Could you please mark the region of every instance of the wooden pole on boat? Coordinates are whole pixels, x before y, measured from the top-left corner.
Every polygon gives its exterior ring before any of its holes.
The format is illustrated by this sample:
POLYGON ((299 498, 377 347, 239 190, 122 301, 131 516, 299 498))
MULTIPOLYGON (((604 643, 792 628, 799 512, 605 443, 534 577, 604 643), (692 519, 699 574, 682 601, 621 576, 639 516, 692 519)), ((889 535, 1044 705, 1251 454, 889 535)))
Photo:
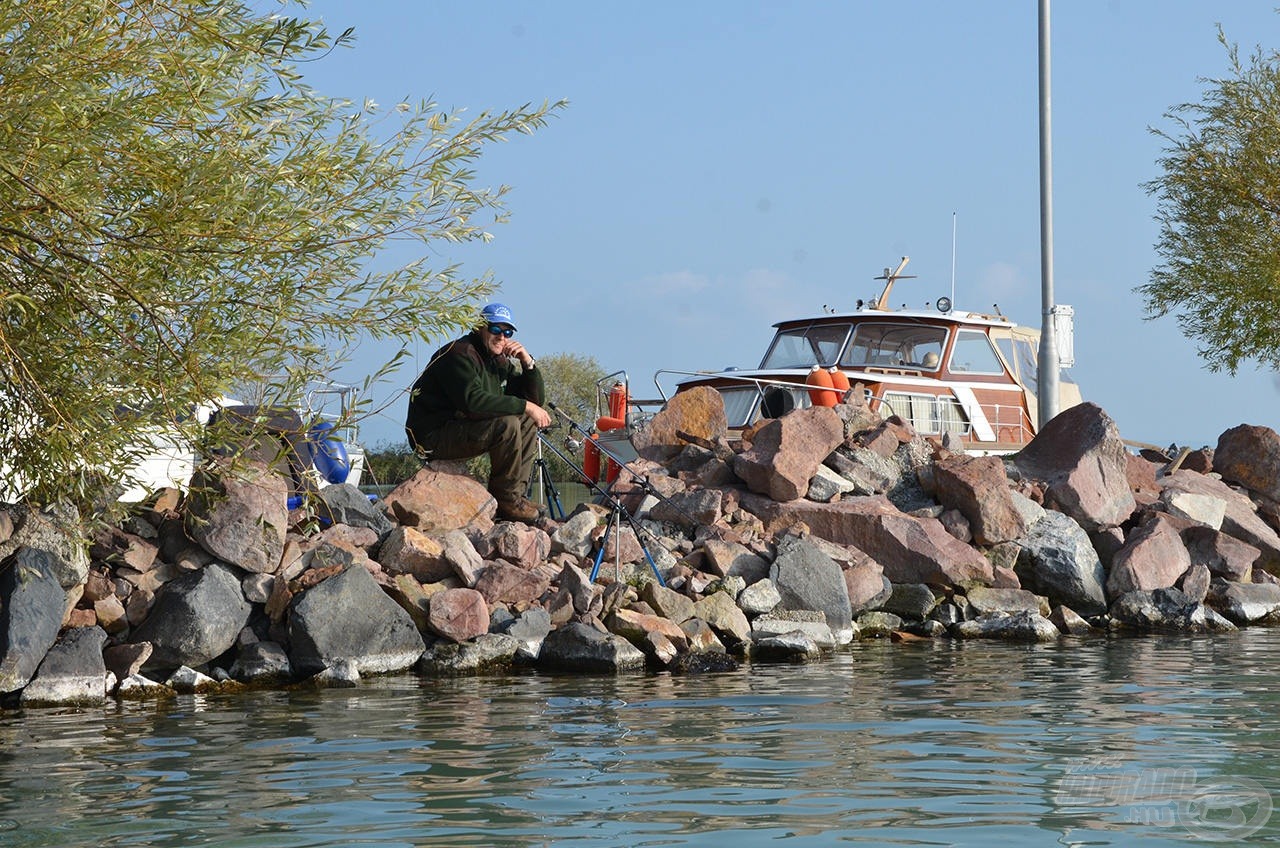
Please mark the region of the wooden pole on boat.
POLYGON ((1039 81, 1040 203, 1042 295, 1042 323, 1039 353, 1039 373, 1038 424, 1040 428, 1058 414, 1060 404, 1059 381, 1059 361, 1054 316, 1055 310, 1053 280, 1051 114, 1050 55, 1050 0, 1039 0, 1039 81))

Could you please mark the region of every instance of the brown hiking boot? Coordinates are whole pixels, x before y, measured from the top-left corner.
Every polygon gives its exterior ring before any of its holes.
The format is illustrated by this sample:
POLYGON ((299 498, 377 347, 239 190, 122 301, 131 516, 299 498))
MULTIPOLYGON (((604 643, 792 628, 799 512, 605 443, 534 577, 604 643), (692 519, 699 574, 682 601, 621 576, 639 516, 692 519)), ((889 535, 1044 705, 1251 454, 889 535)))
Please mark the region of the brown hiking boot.
POLYGON ((542 515, 539 507, 524 496, 517 496, 512 499, 497 499, 496 517, 500 520, 530 523, 535 521, 542 515))

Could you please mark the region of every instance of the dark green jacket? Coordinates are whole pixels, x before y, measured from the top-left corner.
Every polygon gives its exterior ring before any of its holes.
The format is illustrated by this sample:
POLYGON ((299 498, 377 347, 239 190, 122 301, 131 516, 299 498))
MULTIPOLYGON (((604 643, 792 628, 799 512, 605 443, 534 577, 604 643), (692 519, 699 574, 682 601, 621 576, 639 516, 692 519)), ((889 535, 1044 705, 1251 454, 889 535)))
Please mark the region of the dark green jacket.
POLYGON ((545 386, 539 369, 526 372, 505 357, 492 357, 476 331, 450 343, 434 353, 430 361, 411 389, 406 427, 413 444, 413 432, 426 432, 451 419, 482 419, 523 414, 526 399, 542 406, 545 401, 545 386))

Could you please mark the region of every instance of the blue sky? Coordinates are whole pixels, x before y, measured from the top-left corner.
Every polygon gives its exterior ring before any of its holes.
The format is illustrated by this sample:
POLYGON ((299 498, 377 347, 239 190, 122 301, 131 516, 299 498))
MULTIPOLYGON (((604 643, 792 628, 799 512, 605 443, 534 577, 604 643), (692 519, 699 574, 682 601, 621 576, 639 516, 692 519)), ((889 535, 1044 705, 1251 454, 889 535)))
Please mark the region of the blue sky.
MULTIPOLYGON (((957 231, 955 298, 958 309, 999 309, 1025 324, 1040 321, 1037 0, 785 2, 411 2, 407 0, 316 0, 306 12, 335 30, 356 27, 356 45, 306 67, 307 80, 325 94, 391 104, 423 98, 475 112, 563 98, 570 104, 544 131, 488 149, 477 169, 480 185, 510 184, 510 219, 486 246, 438 246, 434 264, 457 261, 476 274, 492 269, 529 349, 538 357, 561 351, 594 356, 607 371, 626 370, 635 395, 652 396, 655 370, 755 366, 772 334, 771 323, 878 293, 872 278, 907 254, 916 279, 899 284, 894 298, 921 305, 951 291, 953 213, 957 231)), ((1148 322, 1135 292, 1156 262, 1154 204, 1141 185, 1155 176, 1162 143, 1148 128, 1171 126, 1162 115, 1176 103, 1200 100, 1204 79, 1227 74, 1227 55, 1217 40, 1216 23, 1243 49, 1280 47, 1280 18, 1267 3, 1178 0, 1059 0, 1052 8, 1054 271, 1057 300, 1076 309, 1074 380, 1116 420, 1124 438, 1160 444, 1214 445, 1220 432, 1243 422, 1280 428, 1280 387, 1272 373, 1246 369, 1234 377, 1207 372, 1171 317, 1148 322)), ((365 424, 366 443, 401 440, 406 387, 436 345, 419 345, 402 373, 373 397, 388 409, 365 424)), ((353 380, 373 371, 390 351, 369 344, 340 376, 353 380)))

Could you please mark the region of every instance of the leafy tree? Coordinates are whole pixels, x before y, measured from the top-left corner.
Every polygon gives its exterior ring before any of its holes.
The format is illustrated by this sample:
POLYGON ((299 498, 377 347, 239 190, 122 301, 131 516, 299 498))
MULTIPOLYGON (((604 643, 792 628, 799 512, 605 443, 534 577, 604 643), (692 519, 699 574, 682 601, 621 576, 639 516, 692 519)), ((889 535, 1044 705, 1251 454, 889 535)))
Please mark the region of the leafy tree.
MULTIPOLYGON (((564 415, 552 413, 552 428, 545 434, 561 452, 579 466, 582 460, 581 450, 574 451, 564 445, 565 437, 571 435, 581 442, 581 434, 571 431, 565 420, 566 415, 585 428, 591 427, 597 416, 597 382, 607 375, 594 357, 570 353, 557 353, 537 358, 537 367, 542 370, 549 401, 561 409, 564 415)), ((554 481, 574 481, 579 475, 550 450, 544 450, 543 456, 554 481)))
POLYGON ((1219 30, 1219 39, 1228 51, 1232 77, 1210 81, 1203 102, 1178 105, 1165 115, 1177 124, 1177 134, 1152 130, 1168 143, 1159 162, 1165 173, 1145 186, 1158 200, 1157 219, 1161 227, 1156 247, 1163 263, 1152 271, 1149 282, 1139 288, 1150 318, 1174 313, 1184 335, 1197 343, 1198 352, 1210 370, 1234 372, 1249 359, 1270 367, 1280 367, 1280 155, 1280 53, 1258 49, 1245 64, 1219 30))
POLYGON ((409 478, 423 467, 423 463, 405 441, 397 442, 382 441, 365 452, 365 472, 362 476, 362 485, 395 485, 409 478))
MULTIPOLYGON (((309 381, 328 374, 364 339, 430 339, 469 324, 474 302, 489 293, 493 282, 419 259, 383 270, 371 260, 393 241, 425 246, 488 239, 487 226, 504 219, 504 188, 476 188, 471 167, 485 145, 542 127, 560 103, 481 113, 467 121, 428 102, 380 107, 326 98, 306 85, 297 67, 353 40, 350 31, 334 36, 316 21, 257 13, 241 0, 27 0, 0 4, 0 494, 37 501, 91 498, 97 474, 112 480, 130 466, 148 439, 161 431, 193 436, 195 406, 247 384, 271 387, 269 401, 295 405, 309 381)), ((399 363, 395 357, 372 381, 399 363)))

